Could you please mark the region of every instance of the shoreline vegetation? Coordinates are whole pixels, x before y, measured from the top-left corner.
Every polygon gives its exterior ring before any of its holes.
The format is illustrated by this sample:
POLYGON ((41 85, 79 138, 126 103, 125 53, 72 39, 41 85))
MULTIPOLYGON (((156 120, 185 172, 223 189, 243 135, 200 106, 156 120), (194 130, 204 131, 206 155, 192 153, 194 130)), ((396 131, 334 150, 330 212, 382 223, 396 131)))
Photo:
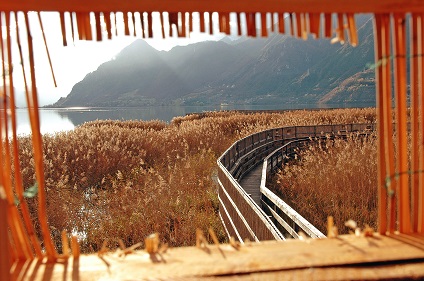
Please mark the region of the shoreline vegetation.
MULTIPOLYGON (((48 219, 52 235, 60 252, 60 234, 62 230, 80 235, 81 251, 86 253, 98 251, 105 240, 118 244, 119 238, 128 246, 144 241, 145 237, 156 232, 160 234, 160 239, 172 247, 195 245, 195 229, 200 228, 206 233, 209 228, 213 228, 221 242, 226 241, 226 235, 218 215, 217 185, 213 179, 217 171, 216 160, 233 142, 250 134, 274 127, 327 124, 375 123, 376 113, 375 108, 359 109, 307 110, 286 111, 279 113, 245 113, 233 111, 209 112, 174 118, 169 124, 159 121, 122 121, 102 120, 85 123, 73 130, 43 137, 48 219)), ((35 185, 35 177, 30 137, 21 137, 19 148, 24 186, 28 188, 35 185)), ((28 203, 36 224, 36 200, 29 198, 28 203)))

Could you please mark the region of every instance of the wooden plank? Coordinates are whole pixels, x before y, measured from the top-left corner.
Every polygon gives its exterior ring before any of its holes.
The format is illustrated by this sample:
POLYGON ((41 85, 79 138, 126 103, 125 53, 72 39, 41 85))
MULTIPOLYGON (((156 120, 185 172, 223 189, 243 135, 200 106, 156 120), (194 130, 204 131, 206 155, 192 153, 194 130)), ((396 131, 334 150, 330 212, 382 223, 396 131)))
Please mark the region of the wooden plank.
MULTIPOLYGON (((420 187, 418 197, 419 195, 418 218, 418 233, 424 234, 424 189, 420 187)), ((424 89, 423 85, 424 77, 424 56, 420 56, 419 65, 420 74, 419 76, 420 84, 419 82, 420 87, 419 91, 420 95, 420 99, 421 105, 424 105, 424 89)), ((421 32, 420 40, 420 44, 421 53, 424 49, 424 14, 421 14, 420 28, 421 32)), ((423 170, 424 166, 424 148, 423 150, 424 143, 421 143, 419 170, 423 170)), ((421 111, 420 122, 421 120, 420 129, 422 139, 424 139, 423 132, 424 134, 424 113, 423 106, 421 106, 421 111)), ((419 177, 419 184, 421 187, 424 186, 424 174, 420 172, 419 177)))
MULTIPOLYGON (((383 111, 379 117, 384 119, 384 130, 380 131, 381 133, 380 137, 383 137, 386 157, 386 176, 394 175, 395 171, 394 143, 393 136, 392 88, 392 66, 390 58, 391 56, 390 19, 390 15, 381 15, 382 25, 381 24, 382 43, 382 59, 381 64, 383 69, 382 73, 382 77, 380 85, 383 91, 382 102, 383 111)), ((388 232, 395 232, 396 216, 396 207, 395 184, 395 180, 389 180, 386 184, 387 191, 389 198, 387 205, 389 221, 388 226, 388 232)))
MULTIPOLYGON (((378 231, 383 235, 387 230, 387 192, 385 187, 386 173, 386 165, 385 142, 383 134, 378 134, 377 151, 377 155, 378 161, 377 165, 378 183, 378 190, 377 188, 378 196, 378 231)), ((382 81, 383 70, 382 66, 376 68, 376 93, 377 115, 377 124, 379 132, 384 132, 385 128, 384 126, 383 103, 383 96, 384 94, 381 81, 382 81)), ((374 39, 376 41, 375 46, 375 59, 377 66, 382 60, 382 50, 381 15, 376 15, 374 19, 374 39)))
POLYGON ((393 36, 395 71, 394 75, 396 116, 396 129, 397 151, 396 164, 399 180, 397 190, 398 196, 398 209, 399 231, 405 233, 409 233, 412 231, 410 214, 411 216, 410 203, 408 165, 407 121, 406 70, 406 41, 405 34, 406 30, 405 15, 395 14, 393 18, 393 24, 394 36, 393 36))
POLYGON ((420 12, 424 11, 424 2, 415 0, 387 0, 385 1, 377 0, 335 1, 336 0, 299 0, 295 1, 289 0, 264 0, 262 1, 250 0, 241 1, 237 0, 213 1, 183 0, 165 0, 161 1, 151 0, 126 1, 116 0, 64 0, 60 1, 52 0, 39 0, 35 1, 21 0, 8 0, 2 2, 2 11, 75 11, 86 12, 95 11, 99 12, 110 11, 132 11, 187 12, 206 12, 210 11, 225 12, 289 12, 342 13, 389 13, 395 11, 400 13, 411 12, 420 12))
MULTIPOLYGON (((418 248, 393 238, 377 235, 373 237, 358 237, 351 235, 347 235, 332 239, 287 240, 283 242, 269 241, 258 243, 249 243, 242 246, 237 250, 229 245, 210 245, 203 248, 185 247, 168 249, 167 253, 157 254, 149 254, 144 251, 139 251, 119 259, 119 251, 105 255, 102 260, 96 255, 83 255, 77 260, 70 260, 63 264, 44 263, 35 261, 27 265, 22 280, 41 280, 45 281, 54 280, 78 280, 82 281, 99 280, 127 280, 201 278, 219 278, 224 277, 231 279, 255 274, 260 277, 275 273, 282 277, 291 275, 290 271, 295 270, 302 274, 319 270, 324 270, 326 274, 330 274, 333 278, 313 275, 314 279, 336 279, 340 280, 353 279, 368 279, 363 275, 366 271, 368 277, 372 276, 376 279, 390 279, 396 276, 400 278, 411 277, 424 277, 424 250, 418 248), (399 270, 403 266, 416 271, 399 270), (344 274, 344 269, 355 269, 344 274), (377 274, 369 275, 377 269, 377 274)), ((25 265, 17 264, 17 270, 21 269, 25 265)))
POLYGON ((411 194, 412 206, 412 228, 413 232, 417 232, 418 228, 418 214, 419 172, 419 145, 420 141, 419 132, 419 81, 419 71, 418 66, 420 53, 419 52, 419 35, 419 31, 418 15, 412 15, 410 19, 410 52, 411 56, 409 64, 410 64, 410 83, 411 91, 410 89, 411 116, 410 120, 411 124, 411 133, 412 137, 411 142, 411 169, 412 173, 411 178, 412 190, 411 194))
POLYGON ((7 220, 7 204, 6 195, 4 189, 2 185, 0 185, 0 243, 0 253, 1 251, 0 260, 0 279, 7 281, 11 280, 9 272, 11 263, 11 259, 9 250, 9 246, 8 237, 9 237, 7 223, 5 223, 7 220))
POLYGON ((245 190, 247 194, 250 194, 250 196, 258 206, 261 206, 261 195, 260 188, 262 173, 262 165, 257 165, 256 167, 243 177, 240 181, 240 186, 245 190))

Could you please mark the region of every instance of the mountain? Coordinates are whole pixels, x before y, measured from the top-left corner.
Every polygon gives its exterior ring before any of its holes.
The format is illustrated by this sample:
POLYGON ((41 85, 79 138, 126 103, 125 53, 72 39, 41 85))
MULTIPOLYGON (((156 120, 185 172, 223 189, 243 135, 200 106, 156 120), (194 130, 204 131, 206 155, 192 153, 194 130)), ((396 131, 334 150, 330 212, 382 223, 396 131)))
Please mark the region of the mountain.
POLYGON ((334 103, 359 101, 366 102, 375 102, 375 72, 366 66, 374 63, 372 18, 367 15, 356 16, 358 30, 359 46, 353 47, 348 44, 333 44, 327 39, 315 39, 303 40, 284 35, 274 34, 267 38, 250 38, 242 37, 236 40, 225 38, 220 41, 207 41, 185 46, 175 47, 168 52, 156 50, 142 40, 138 40, 121 51, 115 59, 105 63, 74 86, 70 94, 53 105, 61 107, 80 106, 131 106, 172 104, 199 105, 229 103, 270 104, 285 102, 298 103, 334 103))

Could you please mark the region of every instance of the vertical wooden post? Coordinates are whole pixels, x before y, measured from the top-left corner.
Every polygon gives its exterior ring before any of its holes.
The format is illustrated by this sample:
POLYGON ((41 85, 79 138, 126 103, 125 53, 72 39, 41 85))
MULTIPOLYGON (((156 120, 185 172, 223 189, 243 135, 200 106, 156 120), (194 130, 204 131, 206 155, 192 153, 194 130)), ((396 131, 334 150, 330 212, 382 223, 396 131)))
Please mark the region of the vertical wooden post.
POLYGON ((418 52, 419 34, 418 15, 412 14, 410 20, 410 55, 411 53, 410 62, 410 83, 411 91, 410 89, 411 111, 411 152, 412 190, 411 198, 412 200, 412 228, 413 232, 416 232, 418 228, 418 198, 419 176, 418 172, 419 168, 419 85, 418 52))
POLYGON ((386 184, 387 194, 389 199, 387 208, 389 215, 389 230, 392 234, 395 230, 396 216, 396 204, 395 183, 392 177, 395 172, 395 164, 393 136, 392 90, 392 81, 391 77, 392 73, 390 56, 391 58, 390 29, 390 15, 386 14, 382 16, 382 52, 382 60, 381 65, 383 69, 382 75, 381 86, 383 90, 383 99, 382 103, 384 124, 385 129, 382 136, 384 138, 384 142, 386 158, 386 184))
POLYGON ((3 186, 0 184, 0 254, 0 280, 4 280, 7 281, 11 280, 10 273, 11 263, 11 259, 8 242, 9 243, 7 223, 7 204, 6 197, 3 186))
POLYGON ((409 191, 408 166, 407 129, 407 105, 406 101, 407 97, 406 92, 406 54, 405 15, 395 14, 393 18, 393 27, 394 35, 393 39, 395 63, 395 90, 396 112, 396 126, 397 156, 397 165, 399 180, 398 188, 397 188, 399 195, 398 207, 399 229, 401 233, 411 233, 411 228, 409 191))
POLYGON ((376 67, 376 92, 377 114, 378 142, 378 219, 379 217, 378 226, 378 231, 383 235, 387 229, 387 217, 386 213, 387 197, 386 189, 384 188, 385 184, 386 171, 385 156, 384 133, 383 100, 383 89, 381 86, 383 71, 382 65, 379 64, 382 62, 382 36, 381 32, 382 20, 382 15, 375 15, 374 20, 375 55, 376 67))
MULTIPOLYGON (((419 167, 420 171, 424 170, 424 137, 422 134, 424 134, 424 85, 422 84, 424 81, 424 56, 421 54, 424 50, 424 14, 421 14, 420 29, 421 38, 420 39, 420 49, 421 55, 419 61, 419 69, 420 73, 419 77, 420 81, 419 86, 421 106, 421 114, 420 123, 421 121, 420 129, 422 135, 420 144, 421 148, 420 155, 419 167)), ((420 172, 419 183, 420 189, 419 187, 418 212, 418 233, 424 233, 424 173, 420 172)))

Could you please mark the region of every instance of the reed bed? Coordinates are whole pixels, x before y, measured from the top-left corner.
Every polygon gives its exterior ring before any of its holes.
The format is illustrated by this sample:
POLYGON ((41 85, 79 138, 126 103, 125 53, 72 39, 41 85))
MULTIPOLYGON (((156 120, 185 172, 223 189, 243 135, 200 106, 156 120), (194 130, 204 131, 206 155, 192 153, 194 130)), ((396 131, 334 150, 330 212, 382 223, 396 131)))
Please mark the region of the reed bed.
POLYGON ((352 229, 344 225, 349 220, 354 220, 362 229, 368 226, 377 230, 377 171, 376 138, 374 134, 364 137, 353 134, 346 139, 326 140, 312 145, 307 149, 300 151, 298 158, 286 164, 276 176, 274 187, 279 196, 321 231, 326 234, 327 228, 327 217, 332 216, 340 234, 346 234, 352 229))
MULTIPOLYGON (((112 244, 121 239, 127 246, 143 241, 146 236, 157 231, 162 240, 172 246, 195 245, 195 228, 201 228, 206 234, 209 227, 214 229, 220 241, 225 241, 226 237, 218 216, 217 184, 212 180, 217 168, 216 160, 234 141, 252 133, 275 127, 302 125, 375 122, 375 109, 306 110, 272 113, 210 112, 175 118, 168 124, 158 121, 115 121, 109 120, 89 122, 78 127, 72 131, 43 136, 44 159, 47 196, 47 208, 49 225, 56 246, 60 252, 60 234, 62 230, 80 235, 81 252, 98 251, 106 239, 112 244)), ((36 183, 30 137, 21 137, 19 141, 20 157, 24 187, 31 187, 36 183)), ((40 231, 36 218, 37 203, 35 199, 27 198, 38 236, 40 231)))

